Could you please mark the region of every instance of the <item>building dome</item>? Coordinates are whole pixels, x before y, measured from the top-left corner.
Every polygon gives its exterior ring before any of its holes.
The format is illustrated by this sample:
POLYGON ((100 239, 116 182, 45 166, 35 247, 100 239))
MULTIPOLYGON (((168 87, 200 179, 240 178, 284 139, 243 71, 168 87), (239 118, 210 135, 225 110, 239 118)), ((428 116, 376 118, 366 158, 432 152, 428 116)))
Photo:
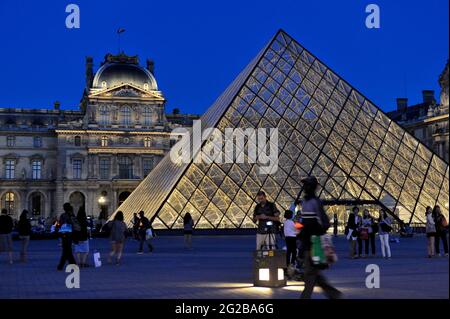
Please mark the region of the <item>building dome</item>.
POLYGON ((138 64, 137 57, 130 57, 123 54, 117 56, 107 55, 103 64, 96 73, 92 84, 92 88, 97 89, 107 89, 124 84, 130 84, 145 90, 158 91, 156 80, 149 70, 142 67, 138 64))

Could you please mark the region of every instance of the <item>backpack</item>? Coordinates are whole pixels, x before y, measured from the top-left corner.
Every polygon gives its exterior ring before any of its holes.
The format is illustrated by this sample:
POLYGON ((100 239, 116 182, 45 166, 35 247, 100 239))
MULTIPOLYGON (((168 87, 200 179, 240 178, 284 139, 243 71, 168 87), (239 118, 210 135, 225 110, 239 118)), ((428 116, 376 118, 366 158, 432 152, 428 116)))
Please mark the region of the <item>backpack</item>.
POLYGON ((439 231, 443 231, 448 225, 448 223, 444 215, 443 214, 439 214, 437 217, 436 223, 436 227, 439 231))

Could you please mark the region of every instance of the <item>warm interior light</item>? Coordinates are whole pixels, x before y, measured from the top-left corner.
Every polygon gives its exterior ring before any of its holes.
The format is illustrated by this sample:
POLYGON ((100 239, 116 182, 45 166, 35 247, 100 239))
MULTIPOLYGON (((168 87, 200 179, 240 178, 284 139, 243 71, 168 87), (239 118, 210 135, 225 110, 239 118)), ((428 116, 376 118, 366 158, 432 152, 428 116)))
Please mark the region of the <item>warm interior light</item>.
POLYGON ((259 280, 262 281, 269 281, 270 279, 270 270, 267 268, 263 268, 259 269, 259 280))
POLYGON ((284 270, 282 268, 278 268, 278 280, 284 280, 284 270))

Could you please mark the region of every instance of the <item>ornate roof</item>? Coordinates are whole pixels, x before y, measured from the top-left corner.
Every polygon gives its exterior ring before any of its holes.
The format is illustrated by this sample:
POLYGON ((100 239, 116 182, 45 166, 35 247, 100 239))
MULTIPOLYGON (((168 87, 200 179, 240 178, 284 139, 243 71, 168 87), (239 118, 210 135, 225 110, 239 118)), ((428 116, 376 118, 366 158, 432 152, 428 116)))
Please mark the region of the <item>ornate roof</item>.
POLYGON ((109 89, 124 84, 131 84, 145 90, 154 91, 158 90, 157 84, 155 79, 151 72, 138 64, 138 60, 136 56, 128 56, 123 53, 116 55, 109 54, 105 56, 105 60, 95 75, 92 86, 93 89, 109 89))

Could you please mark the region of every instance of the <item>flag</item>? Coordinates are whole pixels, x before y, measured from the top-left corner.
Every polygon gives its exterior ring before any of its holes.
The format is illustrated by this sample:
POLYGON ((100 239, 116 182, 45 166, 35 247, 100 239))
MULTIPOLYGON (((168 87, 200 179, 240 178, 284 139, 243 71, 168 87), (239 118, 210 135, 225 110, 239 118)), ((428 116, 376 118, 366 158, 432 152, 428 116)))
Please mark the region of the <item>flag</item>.
POLYGON ((117 33, 119 34, 125 32, 125 29, 121 28, 118 28, 117 33))

